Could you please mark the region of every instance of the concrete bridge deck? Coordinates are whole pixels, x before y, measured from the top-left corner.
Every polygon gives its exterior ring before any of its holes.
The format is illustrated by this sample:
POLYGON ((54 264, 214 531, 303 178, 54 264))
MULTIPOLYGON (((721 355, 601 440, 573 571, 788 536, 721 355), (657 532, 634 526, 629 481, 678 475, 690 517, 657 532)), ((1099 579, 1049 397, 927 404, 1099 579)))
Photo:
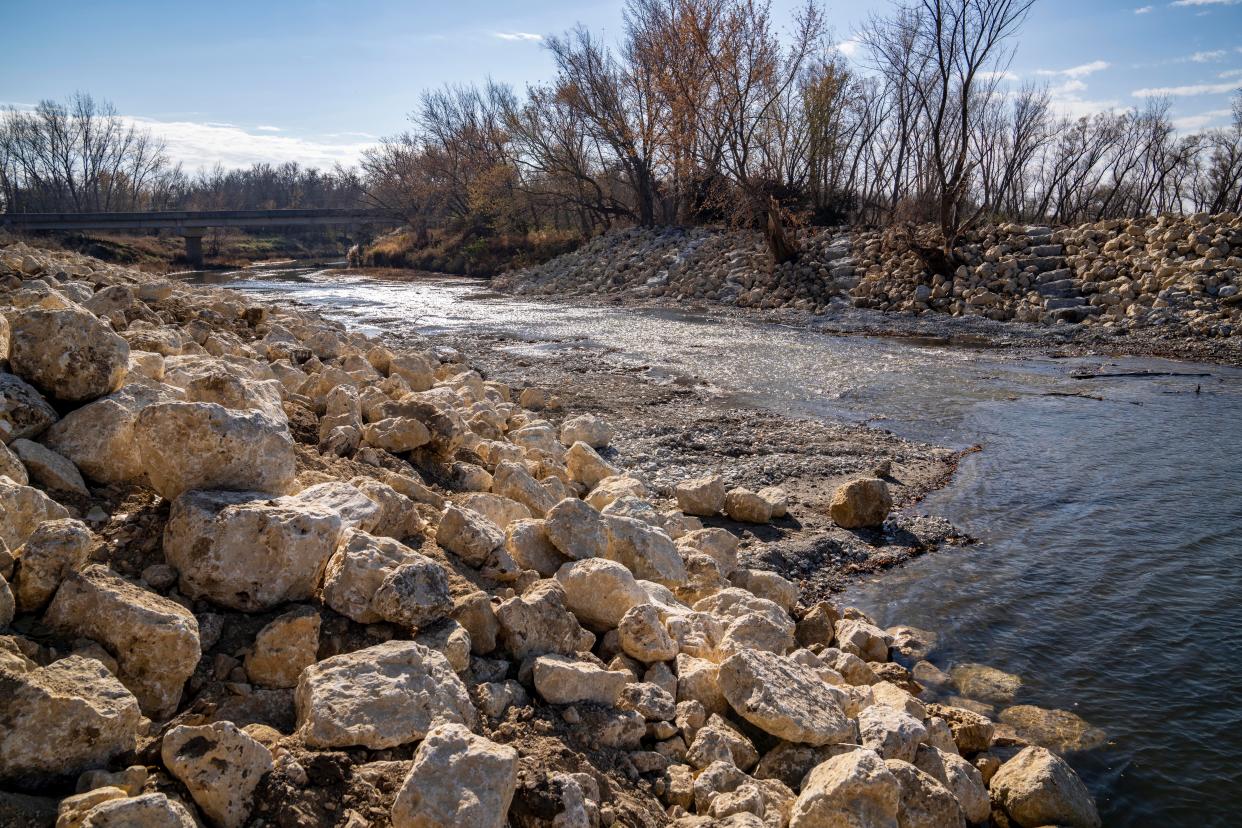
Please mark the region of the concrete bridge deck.
POLYGON ((320 208, 314 209, 113 212, 99 213, 0 213, 0 226, 20 230, 101 230, 168 229, 176 230, 185 238, 187 258, 193 266, 202 267, 202 237, 208 229, 218 227, 274 227, 360 225, 380 224, 394 226, 404 224, 404 219, 386 211, 357 208, 320 208))

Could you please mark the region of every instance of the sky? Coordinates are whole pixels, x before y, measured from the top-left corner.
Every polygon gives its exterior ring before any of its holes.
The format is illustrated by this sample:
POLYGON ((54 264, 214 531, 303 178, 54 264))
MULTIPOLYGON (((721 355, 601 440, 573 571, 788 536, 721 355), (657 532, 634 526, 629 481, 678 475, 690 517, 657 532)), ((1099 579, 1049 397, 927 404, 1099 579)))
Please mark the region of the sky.
MULTIPOLYGON (((553 66, 541 39, 580 23, 614 41, 621 30, 623 0, 352 0, 262 0, 185 3, 174 0, 0 0, 0 30, 6 34, 0 56, 0 104, 25 106, 83 91, 112 102, 120 113, 166 138, 170 154, 189 170, 289 160, 320 167, 354 163, 366 147, 409 126, 407 119, 422 89, 491 78, 521 87, 553 77, 553 66)), ((1147 95, 1169 95, 1178 128, 1189 130, 1227 125, 1232 90, 1242 87, 1242 0, 1036 0, 1009 68, 1013 82, 1047 83, 1059 111, 1074 115, 1141 105, 1147 95)), ((824 4, 837 43, 846 55, 857 55, 855 32, 868 15, 891 9, 889 0, 830 0, 824 4)), ((798 0, 772 0, 775 19, 786 22, 798 0)))

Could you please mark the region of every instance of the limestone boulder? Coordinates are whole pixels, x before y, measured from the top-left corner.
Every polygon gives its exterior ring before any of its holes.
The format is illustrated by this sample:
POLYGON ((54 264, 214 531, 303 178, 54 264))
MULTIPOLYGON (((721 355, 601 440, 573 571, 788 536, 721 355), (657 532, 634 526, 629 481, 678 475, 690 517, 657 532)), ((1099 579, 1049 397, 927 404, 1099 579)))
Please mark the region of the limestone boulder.
POLYGON ((884 759, 899 759, 905 762, 913 762, 919 745, 928 735, 923 723, 906 712, 883 704, 873 704, 860 712, 857 716, 860 742, 863 746, 874 751, 884 759))
POLYGON ((42 439, 48 447, 72 461, 87 478, 101 483, 136 482, 144 479, 144 465, 135 447, 135 428, 139 414, 147 407, 159 403, 177 401, 176 389, 163 385, 130 383, 117 391, 70 412, 49 428, 42 439))
POLYGON ((80 472, 74 464, 66 458, 42 445, 26 439, 16 439, 10 445, 12 450, 18 455, 28 472, 28 476, 47 490, 86 496, 90 495, 80 472))
POLYGON ((1010 703, 1022 685, 1022 681, 1020 677, 987 665, 974 663, 965 663, 952 666, 949 674, 954 684, 964 697, 988 703, 1001 705, 1010 703))
POLYGON ((436 826, 459 828, 503 828, 508 822, 508 811, 516 788, 519 756, 514 748, 496 743, 472 733, 460 724, 443 724, 435 727, 419 745, 412 766, 396 796, 391 813, 392 828, 429 828, 436 826))
POLYGON ((622 564, 632 572, 636 578, 647 580, 672 588, 679 586, 686 580, 687 575, 684 563, 672 539, 663 531, 637 519, 617 516, 606 516, 608 540, 606 557, 622 564))
POLYGON ((552 494, 533 477, 524 465, 510 461, 503 461, 497 465, 494 475, 493 492, 509 498, 527 507, 534 517, 545 517, 549 510, 555 505, 556 501, 552 494))
POLYGON ((431 442, 431 433, 425 424, 418 420, 408 417, 391 417, 366 425, 362 431, 362 439, 365 444, 396 453, 408 452, 426 445, 431 442))
POLYGON ((630 571, 617 562, 599 558, 565 563, 556 574, 556 580, 564 590, 566 605, 579 621, 590 627, 606 630, 615 628, 630 609, 649 600, 646 592, 640 587, 630 571))
POLYGON ((12 482, 22 485, 27 485, 29 481, 28 473, 20 458, 4 443, 0 441, 0 476, 8 477, 12 482))
POLYGON ((690 531, 677 540, 677 547, 685 554, 695 552, 709 556, 716 562, 723 577, 729 578, 738 567, 737 557, 739 542, 737 537, 726 530, 718 528, 704 528, 690 531))
POLYGON ((584 485, 592 489, 607 478, 621 474, 620 470, 606 461, 592 448, 584 442, 579 441, 574 443, 567 451, 565 456, 566 464, 571 480, 584 485))
POLYGON ((772 518, 773 507, 769 501, 749 489, 738 487, 729 491, 726 496, 724 511, 731 519, 736 521, 760 524, 768 523, 772 518))
POLYGON ((339 547, 329 560, 325 569, 322 594, 324 602, 335 611, 359 623, 369 624, 381 621, 382 617, 372 602, 384 581, 409 559, 414 551, 390 538, 381 538, 351 528, 343 533, 339 547))
POLYGON ((449 504, 442 515, 436 534, 437 544, 457 555, 466 563, 477 568, 487 565, 491 560, 495 551, 503 546, 505 539, 503 531, 493 522, 477 512, 449 504))
POLYGON ((954 795, 937 780, 908 762, 889 758, 885 764, 898 782, 901 792, 897 817, 900 828, 966 828, 966 821, 961 808, 954 795))
POLYGON ((179 571, 181 592, 193 598, 205 598, 222 606, 243 611, 259 611, 285 602, 310 599, 319 587, 327 563, 341 534, 342 520, 337 513, 288 498, 272 498, 257 492, 190 491, 174 500, 164 534, 164 552, 167 562, 179 571))
POLYGON ((925 744, 919 746, 914 763, 915 767, 936 779, 955 796, 968 823, 977 824, 986 822, 990 814, 990 805, 988 792, 980 772, 975 766, 955 753, 942 751, 930 745, 925 744))
POLYGON ((536 582, 520 595, 505 600, 496 607, 495 616, 499 626, 500 638, 505 650, 518 660, 547 653, 570 654, 591 648, 596 638, 581 626, 573 613, 568 610, 565 590, 557 580, 546 579, 536 582))
POLYGON ((101 803, 86 813, 81 824, 81 828, 133 828, 138 825, 144 828, 198 828, 198 822, 184 804, 161 793, 149 793, 133 797, 115 799, 101 803))
POLYGON ((341 518, 343 527, 347 529, 356 529, 372 534, 382 518, 382 507, 352 484, 338 480, 334 480, 305 488, 296 495, 296 500, 300 503, 337 513, 341 518))
POLYGON ((720 591, 695 603, 695 611, 717 617, 724 626, 724 633, 718 646, 722 652, 736 652, 743 649, 759 649, 782 655, 794 647, 795 622, 779 605, 739 588, 731 587, 720 591))
POLYGON ((680 510, 686 514, 707 517, 720 513, 725 509, 726 491, 722 480, 717 474, 704 477, 681 481, 674 486, 674 493, 680 510))
POLYGON ((995 725, 986 717, 976 712, 958 707, 940 704, 927 704, 927 716, 940 718, 949 723, 955 744, 961 753, 968 754, 988 749, 995 731, 995 725))
POLYGON ((650 498, 650 492, 642 482, 635 478, 625 475, 615 475, 600 480, 585 498, 590 505, 601 511, 616 500, 626 497, 632 497, 644 500, 650 498))
POLYGON ((177 726, 164 735, 161 745, 161 758, 166 768, 186 786, 197 805, 214 824, 228 828, 240 828, 247 823, 251 811, 253 794, 262 777, 273 768, 273 756, 266 747, 231 722, 225 721, 202 726, 177 726))
POLYGON ((535 660, 532 675, 535 688, 541 697, 553 704, 571 704, 579 702, 589 702, 610 706, 615 705, 618 697, 628 680, 628 674, 618 671, 611 671, 593 662, 577 660, 567 656, 550 654, 540 656, 535 660))
POLYGON ((16 600, 8 582, 4 575, 0 573, 0 629, 4 629, 10 625, 15 617, 16 609, 16 600))
POLYGON ((686 754, 686 761, 699 770, 707 767, 716 761, 730 762, 743 771, 750 771, 759 760, 759 755, 752 742, 718 714, 713 713, 704 725, 697 730, 686 754))
POLYGON ((271 688, 294 688, 302 671, 317 660, 321 623, 320 614, 312 608, 303 606, 281 615, 265 626, 257 635, 253 647, 245 659, 245 670, 252 683, 271 688))
POLYGON ((485 517, 503 530, 517 520, 532 519, 531 509, 508 497, 490 492, 478 491, 464 495, 456 502, 460 507, 471 510, 485 517))
POLYGON ((145 714, 156 719, 166 718, 175 713, 185 684, 197 665, 201 655, 198 623, 193 614, 181 605, 129 582, 102 565, 91 565, 80 571, 69 574, 58 589, 45 615, 45 624, 63 633, 92 639, 102 645, 116 660, 119 670, 118 677, 137 698, 145 714))
POLYGON ((17 550, 44 521, 68 519, 70 515, 66 508, 57 503, 40 490, 16 483, 6 478, 0 478, 0 541, 10 549, 17 550))
POLYGON ((604 420, 593 415, 583 414, 565 420, 562 424, 560 432, 560 440, 567 448, 577 442, 582 442, 594 449, 604 448, 610 443, 614 435, 614 429, 604 420))
POLYGON ((892 638, 887 632, 860 618, 851 619, 847 618, 837 622, 835 627, 836 647, 845 652, 853 654, 868 662, 887 662, 889 657, 889 646, 892 638))
POLYGON ((18 609, 26 613, 42 609, 50 600, 62 581, 71 573, 86 565, 93 541, 92 534, 85 524, 75 519, 43 521, 18 551, 15 597, 18 609))
POLYGON ((785 741, 817 745, 850 741, 854 734, 853 725, 845 716, 833 692, 813 670, 784 657, 768 652, 753 650, 744 650, 729 657, 719 666, 719 683, 722 694, 737 714, 762 730, 785 741))
POLYGON ((36 437, 58 420, 58 414, 35 388, 16 376, 0 371, 0 442, 8 443, 15 439, 36 437))
POLYGON ((871 750, 855 750, 829 759, 814 768, 808 775, 790 813, 789 828, 899 828, 898 816, 901 802, 901 786, 884 761, 871 750))
POLYGON ((134 430, 136 447, 149 483, 160 495, 172 499, 192 489, 213 489, 283 494, 289 492, 296 470, 294 443, 287 427, 256 411, 236 411, 214 403, 170 402, 148 405, 138 416, 134 430))
POLYGON ((829 506, 830 517, 842 528, 851 529, 881 526, 892 508, 892 499, 885 481, 879 478, 864 478, 845 483, 835 491, 829 506))
POLYGON ((548 539, 562 555, 573 560, 607 556, 609 534, 604 519, 597 510, 584 501, 574 498, 564 498, 547 511, 545 522, 545 529, 548 539))
POLYGON ((142 716, 136 697, 96 659, 72 655, 40 668, 25 660, 0 658, 0 684, 4 695, 0 744, 0 780, 17 783, 26 783, 67 775, 107 764, 114 756, 134 749, 142 716))
POLYGON ((309 746, 321 749, 360 746, 372 749, 389 748, 423 739, 438 721, 474 726, 477 716, 466 689, 445 656, 413 641, 392 641, 329 658, 303 670, 295 692, 298 732, 309 746))
POLYGON ((453 606, 447 575, 442 566, 429 558, 412 551, 405 561, 385 577, 372 599, 371 606, 384 620, 406 627, 424 628, 447 616, 453 606))
POLYGON ((630 657, 646 663, 669 661, 675 658, 678 653, 678 647, 662 624, 656 607, 648 602, 630 607, 617 623, 618 638, 623 652, 630 657))
POLYGON ((287 424, 288 418, 282 406, 285 395, 283 387, 277 379, 252 379, 218 367, 198 375, 185 384, 183 389, 186 402, 202 402, 218 404, 226 408, 239 411, 256 411, 264 414, 276 423, 287 424))
POLYGON ((50 397, 68 403, 87 402, 116 390, 122 385, 128 368, 129 344, 92 314, 77 308, 49 309, 31 308, 10 318, 11 332, 9 361, 12 371, 50 397))
POLYGON ((539 519, 524 519, 511 522, 506 529, 505 549, 521 569, 537 571, 544 578, 553 576, 560 567, 566 563, 566 559, 547 537, 545 522, 539 519))
POLYGON ((1069 826, 1073 828, 1097 828, 1102 824, 1095 803, 1086 787, 1068 763, 1045 748, 1030 745, 1001 766, 989 783, 990 798, 994 809, 1002 811, 1014 825, 1030 828, 1048 825, 1069 826))

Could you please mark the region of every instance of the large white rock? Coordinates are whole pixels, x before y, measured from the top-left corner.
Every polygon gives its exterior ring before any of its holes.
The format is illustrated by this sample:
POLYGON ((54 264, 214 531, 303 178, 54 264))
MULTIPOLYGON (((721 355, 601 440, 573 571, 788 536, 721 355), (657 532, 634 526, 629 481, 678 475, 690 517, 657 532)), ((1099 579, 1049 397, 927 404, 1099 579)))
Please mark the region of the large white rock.
POLYGON ((686 514, 700 516, 712 516, 724 510, 726 494, 722 479, 717 475, 680 481, 673 489, 680 510, 686 514))
POLYGON ((17 550, 43 521, 66 519, 70 517, 68 510, 37 489, 16 483, 6 478, 0 478, 0 539, 9 549, 17 550))
POLYGON ((149 405, 138 416, 135 428, 136 445, 149 482, 160 495, 172 499, 191 489, 219 489, 284 494, 290 489, 296 470, 294 443, 287 427, 256 411, 238 411, 213 403, 170 402, 149 405))
POLYGON ((440 564, 421 554, 412 551, 403 563, 385 577, 372 599, 372 607, 384 620, 406 627, 424 628, 447 616, 453 606, 446 572, 440 564))
POLYGON ((310 747, 321 748, 360 746, 372 749, 389 748, 423 739, 437 721, 473 725, 477 716, 466 689, 445 656, 413 641, 392 641, 329 658, 307 668, 301 676, 294 696, 299 734, 310 747))
POLYGON ((898 823, 901 828, 966 828, 966 821, 961 807, 953 794, 933 777, 907 762, 890 758, 885 764, 898 781, 901 791, 898 813, 898 823))
POLYGON ((609 444, 614 435, 614 428, 601 418, 588 414, 585 414, 566 419, 562 424, 560 432, 560 440, 562 444, 568 447, 580 441, 594 449, 604 448, 609 444))
POLYGON ((46 489, 54 492, 69 493, 86 496, 90 494, 77 467, 68 459, 40 444, 26 439, 16 439, 10 445, 27 469, 29 477, 46 489))
POLYGON ((129 347, 125 340, 89 312, 76 308, 51 309, 30 308, 11 317, 10 363, 12 371, 52 398, 71 403, 85 402, 114 391, 122 385, 128 368, 129 347))
POLYGON ((18 377, 8 373, 0 372, 0 442, 6 443, 19 438, 37 436, 57 420, 57 413, 36 389, 18 377))
POLYGON ((1015 825, 1027 828, 1049 825, 1060 825, 1075 828, 1099 828, 1101 821, 1096 806, 1088 790, 1068 763, 1045 748, 1030 745, 1000 767, 989 783, 990 796, 993 807, 1004 812, 1015 825))
POLYGON ((725 627, 719 648, 724 652, 733 652, 752 648, 783 654, 795 646, 795 623, 781 607, 773 602, 756 596, 743 589, 729 587, 693 604, 695 611, 709 614, 718 618, 725 627))
POLYGON ((624 565, 638 578, 651 581, 673 588, 682 584, 687 576, 684 564, 675 544, 665 532, 638 519, 618 516, 605 516, 608 535, 607 557, 624 565))
POLYGON ((134 482, 144 479, 144 468, 141 457, 135 449, 135 426, 140 412, 148 406, 162 402, 171 402, 177 399, 175 390, 168 386, 144 383, 132 383, 111 394, 72 411, 48 429, 43 438, 46 445, 73 462, 87 478, 103 483, 134 482))
POLYGON ((44 521, 27 539, 25 543, 18 551, 18 564, 15 593, 17 607, 25 613, 42 609, 52 597, 61 582, 70 574, 86 564, 92 545, 92 534, 83 522, 72 519, 44 521))
POLYGON ((144 712, 153 718, 166 718, 176 712, 184 684, 193 672, 201 656, 198 623, 193 614, 179 604, 127 581, 101 565, 91 565, 79 572, 71 573, 61 585, 45 615, 45 623, 62 632, 91 639, 103 645, 117 661, 120 679, 136 696, 144 712))
POLYGON ((816 766, 808 775, 790 813, 789 828, 899 828, 898 815, 901 798, 900 784, 881 758, 872 751, 856 750, 833 757, 816 766))
POLYGON ((623 652, 630 657, 646 663, 669 661, 676 657, 679 649, 662 624, 656 607, 648 602, 632 606, 622 617, 617 625, 619 642, 623 652))
POLYGON ((566 608, 566 592, 557 580, 545 579, 530 586, 521 594, 505 600, 494 610, 504 648, 516 659, 547 653, 571 654, 581 650, 589 650, 595 641, 595 636, 580 625, 575 615, 566 608))
POLYGON ((413 765, 395 799, 391 814, 392 828, 504 828, 517 781, 518 753, 512 747, 500 745, 473 733, 459 724, 442 724, 434 728, 417 748, 413 765))
POLYGON ((611 671, 592 662, 580 661, 568 656, 550 654, 537 657, 534 663, 532 676, 536 691, 547 701, 553 704, 571 704, 579 702, 590 702, 611 706, 615 704, 619 695, 629 680, 629 674, 618 671, 611 671))
POLYGON ((111 800, 101 803, 87 812, 81 824, 81 828, 156 828, 198 828, 198 822, 185 805, 160 793, 149 793, 137 796, 111 800))
POLYGON ((181 592, 194 598, 206 598, 225 607, 246 611, 267 609, 283 602, 309 599, 319 587, 327 561, 335 549, 343 523, 337 513, 290 498, 271 498, 258 492, 191 491, 174 500, 164 535, 164 551, 167 562, 179 571, 181 592))
POLYGON ((437 544, 457 555, 468 564, 475 567, 485 566, 491 559, 494 551, 503 546, 505 539, 503 531, 493 522, 475 511, 449 504, 442 515, 436 534, 437 544))
POLYGON ((781 656, 766 651, 744 650, 726 659, 719 667, 719 684, 724 697, 739 715, 764 731, 787 741, 818 745, 850 741, 854 734, 853 725, 845 716, 833 692, 813 670, 781 656))
POLYGON ((907 762, 913 762, 919 745, 928 735, 923 723, 906 712, 883 704, 874 704, 861 711, 858 715, 860 743, 886 759, 897 759, 907 762))
POLYGON ((605 479, 620 474, 620 470, 600 457, 597 452, 584 442, 579 441, 574 443, 566 453, 566 464, 572 480, 593 488, 605 479))
POLYGON ((329 560, 324 574, 323 600, 332 609, 362 624, 375 623, 383 619, 372 603, 374 596, 387 577, 397 570, 413 554, 413 550, 392 539, 375 537, 365 532, 350 529, 342 537, 339 547, 329 560))
POLYGON ((606 556, 608 547, 608 532, 604 521, 599 512, 587 503, 576 498, 566 498, 555 504, 547 513, 545 519, 545 531, 550 542, 564 555, 574 560, 606 556))
POLYGON ((942 751, 928 744, 919 745, 914 764, 919 769, 937 779, 955 796, 968 822, 974 824, 986 822, 990 814, 989 796, 980 771, 971 763, 955 753, 942 751))
POLYGON ((273 766, 273 757, 268 749, 231 722, 224 721, 202 726, 177 726, 164 735, 161 746, 161 758, 166 768, 185 785, 204 814, 215 824, 228 828, 240 828, 247 822, 252 806, 252 796, 261 779, 273 766))
POLYGON ((556 573, 556 579, 564 589, 567 606, 580 621, 591 627, 605 630, 615 628, 627 611, 639 604, 645 603, 650 599, 627 569, 618 562, 597 558, 565 563, 556 573))
POLYGON ((114 756, 135 749, 141 714, 137 700, 98 660, 71 655, 40 668, 23 659, 0 657, 0 745, 0 780, 15 782, 33 781, 75 773, 107 764, 114 756))
POLYGON ((830 503, 829 510, 832 518, 841 528, 852 529, 878 526, 884 523, 893 504, 887 485, 884 480, 877 478, 864 478, 845 483, 836 490, 830 503))

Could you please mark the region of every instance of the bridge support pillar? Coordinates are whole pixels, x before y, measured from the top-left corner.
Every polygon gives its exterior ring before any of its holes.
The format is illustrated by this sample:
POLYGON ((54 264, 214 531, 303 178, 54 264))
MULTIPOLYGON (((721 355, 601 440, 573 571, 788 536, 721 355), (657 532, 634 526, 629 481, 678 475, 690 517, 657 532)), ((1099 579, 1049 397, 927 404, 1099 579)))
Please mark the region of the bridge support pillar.
POLYGON ((204 262, 202 244, 202 239, 205 231, 201 229, 193 229, 191 230, 183 230, 182 234, 184 238, 187 262, 195 269, 200 269, 204 266, 204 262))

